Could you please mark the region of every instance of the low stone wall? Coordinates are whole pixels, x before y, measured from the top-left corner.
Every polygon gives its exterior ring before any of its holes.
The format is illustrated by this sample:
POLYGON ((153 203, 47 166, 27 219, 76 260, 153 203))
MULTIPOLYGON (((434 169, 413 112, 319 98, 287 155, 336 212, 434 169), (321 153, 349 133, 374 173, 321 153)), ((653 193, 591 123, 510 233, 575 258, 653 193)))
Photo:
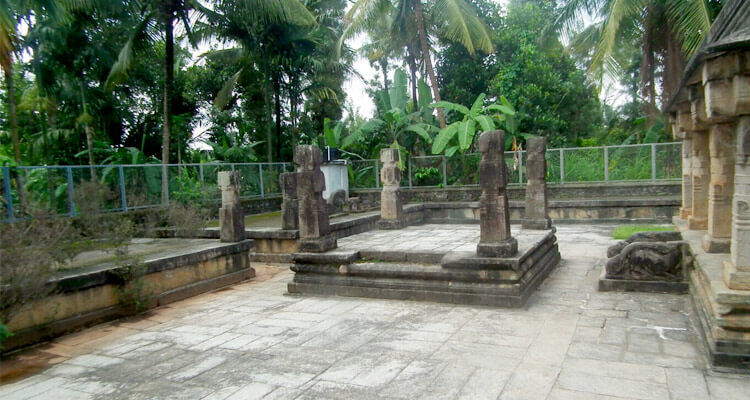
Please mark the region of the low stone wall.
MULTIPOLYGON (((561 200, 549 202, 549 215, 554 224, 567 223, 611 223, 642 222, 646 223, 659 222, 664 223, 669 222, 679 206, 679 199, 675 198, 657 199, 619 200, 610 199, 596 200, 561 200)), ((449 203, 425 203, 425 222, 434 223, 476 223, 479 219, 479 202, 451 202, 449 203)), ((510 201, 510 215, 512 223, 521 223, 525 209, 525 204, 520 201, 510 201)))
POLYGON ((214 241, 194 251, 187 251, 169 255, 155 254, 143 261, 144 274, 141 279, 142 289, 136 288, 133 282, 124 282, 117 266, 111 265, 92 266, 64 272, 53 284, 56 288, 53 295, 25 306, 20 312, 9 321, 8 327, 15 334, 3 343, 5 352, 65 334, 83 327, 135 313, 133 304, 124 304, 122 294, 127 290, 134 296, 141 296, 146 308, 153 308, 255 277, 255 271, 251 268, 248 252, 253 246, 252 239, 237 243, 221 243, 214 241))
MULTIPOLYGON (((605 198, 626 200, 631 199, 674 197, 679 199, 681 195, 681 182, 677 181, 655 182, 644 181, 646 182, 623 182, 603 184, 601 183, 547 184, 549 200, 566 200, 599 199, 605 198)), ((480 186, 466 186, 462 187, 434 188, 401 188, 405 203, 478 201, 481 194, 480 186)), ((359 198, 365 208, 379 208, 380 196, 380 189, 357 189, 351 191, 350 196, 359 198)), ((509 200, 523 201, 525 196, 525 185, 511 185, 506 188, 509 200)))

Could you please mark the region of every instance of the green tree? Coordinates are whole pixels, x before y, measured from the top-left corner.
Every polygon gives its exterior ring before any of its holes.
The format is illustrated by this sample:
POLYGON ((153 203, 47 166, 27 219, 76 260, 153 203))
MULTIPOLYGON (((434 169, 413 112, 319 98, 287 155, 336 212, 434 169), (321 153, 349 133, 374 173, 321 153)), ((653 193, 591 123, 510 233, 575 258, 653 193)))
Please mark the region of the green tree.
POLYGON ((578 34, 576 46, 591 49, 589 71, 595 76, 600 77, 605 73, 615 77, 622 73, 622 60, 618 55, 617 49, 627 46, 639 46, 643 55, 640 66, 640 88, 647 105, 646 114, 652 117, 658 114, 657 97, 657 79, 661 73, 661 86, 662 102, 666 100, 676 88, 688 57, 694 52, 710 26, 710 13, 705 0, 569 0, 562 7, 552 25, 552 29, 561 29, 564 34, 572 35, 579 26, 582 12, 596 17, 597 21, 578 34))
MULTIPOLYGON (((365 31, 372 31, 382 18, 392 18, 392 39, 398 43, 411 43, 413 36, 411 27, 415 28, 426 73, 430 81, 433 99, 441 101, 437 78, 431 60, 428 30, 436 32, 438 36, 448 41, 461 43, 472 56, 477 49, 489 53, 493 51, 491 41, 485 27, 470 5, 463 0, 433 0, 423 5, 423 0, 397 0, 394 6, 389 0, 357 0, 347 15, 348 25, 347 34, 351 35, 365 31), (395 11, 395 16, 389 17, 395 11)), ((441 129, 446 126, 442 109, 438 108, 438 113, 441 129)))

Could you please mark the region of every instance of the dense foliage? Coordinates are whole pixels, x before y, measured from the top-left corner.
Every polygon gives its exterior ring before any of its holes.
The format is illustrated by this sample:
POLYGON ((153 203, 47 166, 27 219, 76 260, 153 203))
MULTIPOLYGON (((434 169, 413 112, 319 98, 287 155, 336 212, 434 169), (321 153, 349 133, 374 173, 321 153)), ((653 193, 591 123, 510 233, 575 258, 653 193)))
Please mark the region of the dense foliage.
MULTIPOLYGON (((444 134, 437 148, 472 151, 474 133, 489 126, 484 118, 459 112, 463 109, 501 105, 504 98, 515 114, 492 120, 492 126, 502 127, 521 142, 528 135, 547 135, 552 147, 663 141, 669 137, 660 118, 643 119, 652 97, 643 96, 643 61, 637 20, 628 21, 632 29, 621 31, 614 54, 620 66, 617 82, 623 94, 615 107, 599 100, 599 82, 586 73, 593 50, 565 47, 551 23, 576 1, 511 0, 504 7, 490 0, 386 0, 350 2, 343 0, 225 0, 81 1, 1 0, 0 9, 0 63, 4 72, 0 92, 0 165, 46 165, 229 161, 289 161, 297 143, 338 144, 350 158, 374 158, 381 147, 396 146, 411 154, 431 154, 440 131, 460 122, 466 133, 443 147, 444 134), (357 115, 354 105, 363 100, 348 97, 342 86, 346 79, 365 79, 378 109, 372 119, 357 115), (355 56, 346 39, 359 31, 365 38, 361 51, 378 69, 379 76, 358 76, 351 66, 355 56), (474 103, 484 93, 482 104, 474 103)), ((721 0, 706 2, 710 19, 720 10, 721 0)), ((576 45, 586 42, 574 35, 576 45)))

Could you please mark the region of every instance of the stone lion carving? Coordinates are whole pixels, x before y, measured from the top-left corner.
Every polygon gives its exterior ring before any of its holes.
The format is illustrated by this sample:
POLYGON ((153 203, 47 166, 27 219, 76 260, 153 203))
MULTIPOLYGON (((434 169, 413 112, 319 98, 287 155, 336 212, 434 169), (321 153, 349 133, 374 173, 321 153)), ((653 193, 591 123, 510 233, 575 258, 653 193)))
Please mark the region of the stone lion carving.
POLYGON ((684 281, 684 266, 689 256, 688 245, 683 241, 679 232, 640 232, 627 239, 612 246, 608 249, 607 256, 611 258, 605 263, 605 277, 609 279, 624 279, 658 281, 684 281))

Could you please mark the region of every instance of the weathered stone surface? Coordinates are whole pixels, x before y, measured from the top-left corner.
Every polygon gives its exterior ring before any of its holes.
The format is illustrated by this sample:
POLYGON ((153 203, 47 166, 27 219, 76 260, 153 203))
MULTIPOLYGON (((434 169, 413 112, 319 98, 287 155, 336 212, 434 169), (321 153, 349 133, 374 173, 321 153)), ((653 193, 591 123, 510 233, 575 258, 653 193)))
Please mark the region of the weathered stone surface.
POLYGON ((546 182, 547 168, 545 156, 546 150, 546 138, 542 137, 534 137, 527 139, 527 177, 528 181, 526 186, 525 201, 526 208, 522 225, 523 229, 549 229, 551 226, 551 221, 548 215, 547 187, 546 182))
POLYGON ((691 135, 686 134, 682 142, 682 205, 679 212, 679 218, 686 219, 691 215, 692 209, 692 139, 691 135))
POLYGON ((330 194, 327 201, 328 212, 330 216, 330 214, 339 213, 343 212, 344 208, 347 204, 346 190, 340 189, 330 194))
POLYGON ((632 235, 627 239, 619 242, 614 245, 609 247, 607 251, 607 257, 611 258, 621 253, 624 248, 631 243, 640 242, 656 242, 679 241, 683 239, 679 231, 647 231, 645 232, 639 232, 632 235))
POLYGON ((240 183, 240 174, 236 171, 220 171, 217 177, 222 199, 222 204, 219 211, 220 229, 220 240, 224 242, 237 242, 245 240, 244 213, 240 204, 240 197, 239 193, 240 183))
POLYGON ((690 260, 687 245, 681 241, 663 241, 659 239, 672 239, 680 234, 677 232, 650 232, 649 235, 641 235, 635 238, 629 238, 627 242, 622 242, 608 249, 608 254, 611 258, 605 264, 605 278, 610 279, 656 281, 668 281, 679 282, 685 280, 684 271, 684 263, 690 260))
POLYGON ((482 155, 479 173, 479 181, 482 192, 480 199, 480 241, 476 251, 479 256, 494 257, 512 256, 517 250, 517 244, 511 236, 510 229, 510 219, 508 203, 506 192, 506 181, 504 155, 504 131, 500 130, 483 132, 479 139, 479 150, 482 155))
POLYGON ((692 149, 692 208, 690 217, 688 219, 689 229, 700 230, 706 229, 707 225, 708 201, 708 194, 710 175, 710 164, 708 144, 708 134, 704 131, 695 131, 691 133, 693 138, 692 149))
POLYGON ((725 281, 730 288, 737 289, 750 290, 750 116, 745 116, 738 119, 736 142, 733 207, 732 212, 731 250, 730 263, 725 269, 725 281))
POLYGON ((708 231, 703 241, 703 247, 708 252, 729 252, 729 245, 731 233, 732 207, 732 199, 734 188, 734 138, 735 126, 731 124, 719 124, 711 127, 709 144, 710 162, 710 180, 708 210, 708 231))
POLYGON ((398 149, 387 148, 381 150, 380 159, 382 166, 380 172, 380 178, 382 183, 381 198, 381 222, 377 225, 382 229, 399 229, 405 226, 405 220, 403 214, 403 207, 401 197, 400 188, 401 172, 398 166, 399 158, 399 154, 398 149))
POLYGON ((287 230, 296 230, 299 226, 299 207, 297 195, 297 181, 295 172, 288 172, 279 174, 280 186, 283 200, 281 205, 282 229, 287 230))
POLYGON ((311 145, 302 145, 295 148, 294 161, 297 170, 296 174, 297 184, 297 195, 299 206, 300 251, 325 251, 336 247, 336 238, 331 235, 326 203, 323 199, 322 193, 325 188, 325 180, 320 168, 322 156, 319 148, 311 145))

